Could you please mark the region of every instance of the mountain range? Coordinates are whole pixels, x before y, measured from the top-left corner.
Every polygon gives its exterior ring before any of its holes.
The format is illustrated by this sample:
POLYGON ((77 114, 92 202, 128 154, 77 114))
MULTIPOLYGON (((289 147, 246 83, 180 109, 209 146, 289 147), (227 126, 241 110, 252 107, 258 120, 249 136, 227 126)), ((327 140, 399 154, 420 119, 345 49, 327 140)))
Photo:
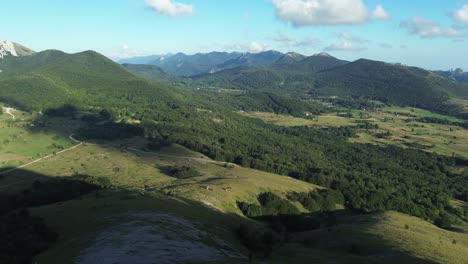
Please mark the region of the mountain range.
POLYGON ((435 73, 450 79, 467 84, 468 84, 468 72, 464 72, 462 69, 458 68, 454 69, 452 69, 448 71, 435 71, 435 73))
POLYGON ((187 55, 182 53, 163 55, 156 55, 145 57, 141 57, 119 60, 119 63, 126 64, 143 64, 156 65, 168 73, 177 76, 192 76, 207 73, 212 73, 241 66, 249 66, 249 67, 269 64, 273 63, 280 58, 283 54, 276 51, 267 51, 258 53, 222 52, 199 53, 192 55, 187 55))
MULTIPOLYGON (((185 82, 198 87, 220 87, 248 91, 272 92, 279 94, 301 96, 305 94, 309 96, 344 96, 376 100, 386 103, 407 106, 414 106, 446 113, 460 112, 447 102, 453 97, 468 98, 468 86, 456 80, 455 75, 460 81, 463 75, 460 71, 454 72, 450 75, 429 71, 421 68, 364 59, 360 59, 352 62, 338 59, 326 53, 321 53, 310 56, 306 56, 292 52, 285 54, 274 52, 267 52, 254 55, 250 54, 218 64, 220 70, 207 72, 208 68, 217 67, 213 64, 207 63, 205 69, 205 73, 185 78, 185 82)), ((174 79, 165 74, 167 67, 177 62, 181 69, 188 69, 183 65, 190 65, 184 61, 185 55, 173 57, 171 64, 150 65, 154 76, 149 72, 149 66, 123 65, 134 72, 142 74, 151 79, 169 80, 174 81, 174 79)), ((204 56, 211 57, 218 53, 193 55, 190 60, 215 61, 211 59, 204 60, 204 56)))

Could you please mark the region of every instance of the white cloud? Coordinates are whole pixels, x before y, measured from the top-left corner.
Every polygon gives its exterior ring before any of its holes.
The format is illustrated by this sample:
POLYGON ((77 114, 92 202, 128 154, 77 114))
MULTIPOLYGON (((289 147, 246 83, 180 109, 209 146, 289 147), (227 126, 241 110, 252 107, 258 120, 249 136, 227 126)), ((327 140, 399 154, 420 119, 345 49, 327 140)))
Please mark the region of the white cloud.
POLYGON ((378 19, 387 19, 389 16, 380 4, 376 9, 372 15, 365 5, 362 0, 272 0, 273 4, 275 7, 277 17, 283 21, 290 22, 295 26, 322 25, 355 24, 360 24, 368 22, 371 18, 378 19))
POLYGON ((109 53, 106 53, 107 56, 112 59, 116 60, 134 57, 142 55, 141 53, 136 50, 132 49, 126 44, 122 44, 121 46, 117 48, 113 51, 109 53))
POLYGON ((451 14, 452 16, 457 22, 462 23, 467 23, 468 25, 468 5, 464 5, 461 9, 455 11, 451 14))
POLYGON ((452 38, 459 38, 464 36, 464 34, 456 29, 452 27, 441 27, 438 23, 425 19, 421 17, 416 17, 411 20, 405 20, 400 23, 400 27, 406 28, 409 34, 417 35, 422 38, 435 38, 439 37, 452 38))
POLYGON ((361 51, 365 50, 365 48, 361 46, 356 45, 353 43, 346 41, 343 42, 338 44, 334 44, 330 45, 325 48, 326 51, 349 51, 354 52, 361 51))
POLYGON ((351 42, 364 43, 369 41, 359 36, 355 35, 351 33, 345 32, 341 33, 337 33, 336 35, 337 37, 347 41, 351 42))
POLYGON ((255 53, 264 52, 262 51, 267 51, 269 49, 267 45, 259 43, 254 41, 255 42, 251 42, 249 46, 249 51, 255 53))
POLYGON ((257 53, 269 50, 270 49, 267 45, 254 41, 253 41, 249 43, 237 43, 228 45, 224 45, 224 46, 226 50, 235 51, 245 51, 255 53, 257 53))
POLYGON ((192 14, 194 13, 194 9, 192 5, 185 4, 176 2, 172 0, 146 0, 146 5, 157 13, 163 15, 169 16, 171 17, 175 17, 192 14))
POLYGON ((377 19, 383 20, 387 20, 390 19, 390 14, 385 11, 382 5, 377 5, 375 9, 372 13, 372 18, 377 19))

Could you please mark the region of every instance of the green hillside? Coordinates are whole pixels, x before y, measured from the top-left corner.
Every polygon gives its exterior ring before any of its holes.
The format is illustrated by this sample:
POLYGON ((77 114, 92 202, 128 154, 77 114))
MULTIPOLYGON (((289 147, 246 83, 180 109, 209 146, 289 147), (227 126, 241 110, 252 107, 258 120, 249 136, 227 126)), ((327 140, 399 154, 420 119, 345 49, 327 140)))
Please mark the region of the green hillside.
POLYGON ((57 51, 45 51, 30 56, 18 58, 11 57, 0 61, 0 66, 3 70, 0 80, 0 96, 3 100, 23 108, 30 108, 36 110, 42 110, 67 104, 84 107, 98 106, 102 108, 113 108, 122 107, 134 98, 141 104, 155 104, 159 105, 169 101, 176 101, 174 95, 164 86, 155 84, 134 75, 118 64, 95 52, 90 51, 74 54, 67 54, 57 51), (107 97, 112 94, 112 98, 107 97))
POLYGON ((323 95, 328 95, 349 96, 358 97, 362 96, 382 101, 386 103, 413 106, 429 109, 435 109, 442 110, 449 97, 454 96, 464 98, 468 97, 468 87, 448 80, 440 77, 428 71, 419 68, 390 64, 382 62, 361 59, 334 69, 324 71, 319 74, 313 91, 323 95))
POLYGON ((337 59, 326 54, 319 54, 300 60, 253 68, 237 68, 195 78, 195 83, 201 86, 218 86, 235 89, 263 91, 299 96, 306 94, 310 96, 325 96, 362 98, 380 101, 389 104, 418 107, 456 115, 460 113, 460 108, 449 103, 449 98, 468 98, 468 86, 439 76, 423 69, 362 59, 350 63, 337 59))
MULTIPOLYGON (((343 201, 341 206, 353 212, 368 212, 392 210, 419 217, 445 228, 458 225, 467 219, 466 210, 455 207, 451 202, 454 197, 465 202, 468 196, 466 178, 455 170, 455 166, 464 166, 465 160, 409 148, 351 143, 357 136, 358 129, 349 126, 339 127, 295 126, 279 127, 244 115, 241 109, 269 111, 299 115, 304 112, 313 111, 319 113, 331 111, 328 104, 290 96, 287 92, 277 95, 259 87, 256 93, 235 90, 229 93, 221 88, 232 88, 221 83, 215 88, 198 90, 169 87, 136 75, 119 65, 94 52, 67 54, 55 51, 49 51, 22 58, 9 58, 1 65, 8 70, 0 78, 0 96, 6 106, 34 111, 34 116, 29 121, 6 116, 6 128, 14 130, 6 135, 12 138, 1 142, 10 160, 16 145, 23 147, 25 139, 34 134, 31 124, 38 127, 43 141, 49 146, 56 136, 88 142, 54 156, 55 148, 50 148, 52 156, 30 167, 31 171, 18 171, 3 179, 8 192, 15 190, 15 180, 21 179, 19 184, 32 183, 32 194, 44 199, 44 191, 63 190, 56 196, 74 199, 99 187, 143 193, 159 190, 162 194, 190 200, 224 211, 238 214, 237 202, 252 202, 271 192, 281 196, 279 207, 267 207, 267 212, 308 212, 295 202, 295 209, 282 208, 287 192, 304 190, 305 194, 316 185, 333 190, 343 201), (69 185, 64 182, 52 183, 52 187, 34 184, 34 180, 51 176, 73 176, 69 185), (70 193, 63 191, 76 185, 78 191, 70 193), (186 147, 166 150, 170 144, 186 147), (156 153, 156 159, 146 156, 147 152, 156 153), (22 129, 27 130, 20 136, 13 135, 22 129), (138 142, 127 142, 135 137, 143 140, 138 142), (178 159, 177 152, 186 153, 178 159), (58 183, 63 188, 52 188, 58 183)), ((289 70, 279 65, 273 69, 268 67, 247 69, 248 73, 261 78, 247 78, 244 87, 257 84, 254 80, 276 83, 286 76, 289 70)), ((319 74, 340 69, 344 62, 328 56, 318 55, 304 63, 319 74)), ((38 205, 29 193, 16 189, 21 194, 19 202, 4 204, 6 209, 22 204, 28 207, 38 205)), ((24 162, 38 154, 42 155, 47 146, 37 146, 37 153, 20 153, 19 162, 24 162)), ((235 72, 240 81, 245 77, 245 69, 239 68, 222 72, 232 86, 230 71, 235 72)), ((96 208, 78 202, 78 207, 89 213, 96 208)), ((300 91, 300 81, 294 79, 296 92, 300 91)), ((294 70, 298 76, 309 78, 306 73, 294 70)), ((108 201, 125 200, 112 195, 108 201)), ((32 219, 15 214, 8 217, 25 217, 25 222, 32 219)), ((38 214, 50 220, 50 213, 38 214)), ((68 210, 63 219, 71 219, 68 210)))

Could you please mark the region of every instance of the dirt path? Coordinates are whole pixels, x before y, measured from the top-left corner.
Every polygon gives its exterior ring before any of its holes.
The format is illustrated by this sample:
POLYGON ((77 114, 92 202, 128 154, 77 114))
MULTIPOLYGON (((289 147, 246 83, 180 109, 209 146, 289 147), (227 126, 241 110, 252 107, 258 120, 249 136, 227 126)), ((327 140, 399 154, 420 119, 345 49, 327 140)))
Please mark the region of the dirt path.
MULTIPOLYGON (((86 142, 78 140, 74 137, 74 133, 69 135, 69 139, 78 144, 63 150, 54 154, 49 155, 30 162, 26 164, 22 165, 0 173, 0 175, 4 175, 9 173, 29 166, 54 156, 59 155, 83 145, 97 145, 95 144, 86 142)), ((182 159, 203 162, 208 162, 217 164, 221 162, 211 160, 207 158, 199 158, 184 156, 179 156, 163 154, 152 152, 142 150, 130 147, 125 148, 135 152, 144 153, 150 155, 169 158, 182 159)), ((7 187, 15 185, 21 182, 16 182, 11 184, 0 187, 1 190, 7 187)), ((120 145, 114 144, 105 144, 114 147, 120 147, 120 145)))
MULTIPOLYGON (((74 136, 74 134, 69 135, 69 139, 78 144, 71 147, 63 150, 55 154, 51 154, 28 163, 9 170, 8 171, 0 172, 0 176, 16 170, 24 168, 36 163, 54 156, 58 155, 76 148, 82 145, 97 145, 92 143, 77 140, 74 136)), ((126 149, 136 152, 148 154, 150 155, 163 157, 172 158, 191 160, 205 162, 220 163, 206 158, 199 158, 184 156, 179 156, 163 154, 136 149, 136 148, 127 147, 126 149)), ((114 144, 105 144, 114 147, 120 147, 120 145, 114 144)), ((5 186, 0 187, 4 188, 5 186)))
MULTIPOLYGON (((82 143, 80 143, 71 147, 60 151, 54 154, 51 154, 47 156, 43 157, 28 163, 6 171, 2 172, 0 172, 0 175, 3 175, 8 173, 14 171, 21 169, 36 163, 54 156, 59 155, 66 152, 76 148, 84 144, 82 143)), ((7 186, 2 186, 2 188, 6 187, 7 186)))
POLYGON ((11 112, 15 111, 15 109, 7 107, 3 107, 3 109, 5 112, 7 114, 11 116, 14 121, 16 118, 14 114, 11 112))

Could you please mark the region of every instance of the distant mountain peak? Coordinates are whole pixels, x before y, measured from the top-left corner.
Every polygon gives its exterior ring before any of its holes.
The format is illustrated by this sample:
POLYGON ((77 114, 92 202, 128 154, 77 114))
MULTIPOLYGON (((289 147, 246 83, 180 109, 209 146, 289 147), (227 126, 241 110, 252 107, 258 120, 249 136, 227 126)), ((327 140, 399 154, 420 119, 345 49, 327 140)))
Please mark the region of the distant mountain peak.
POLYGON ((30 49, 16 43, 9 41, 0 41, 0 59, 1 59, 7 56, 19 57, 31 55, 35 52, 31 50, 30 49))
POLYGON ((313 55, 313 56, 317 56, 330 57, 334 57, 332 56, 328 53, 326 52, 321 52, 313 55))
POLYGON ((276 61, 276 64, 287 64, 299 61, 304 59, 305 57, 304 55, 294 52, 289 52, 285 54, 276 61))
POLYGON ((2 58, 8 55, 18 57, 15 46, 14 46, 13 42, 7 41, 0 41, 0 58, 2 58))

